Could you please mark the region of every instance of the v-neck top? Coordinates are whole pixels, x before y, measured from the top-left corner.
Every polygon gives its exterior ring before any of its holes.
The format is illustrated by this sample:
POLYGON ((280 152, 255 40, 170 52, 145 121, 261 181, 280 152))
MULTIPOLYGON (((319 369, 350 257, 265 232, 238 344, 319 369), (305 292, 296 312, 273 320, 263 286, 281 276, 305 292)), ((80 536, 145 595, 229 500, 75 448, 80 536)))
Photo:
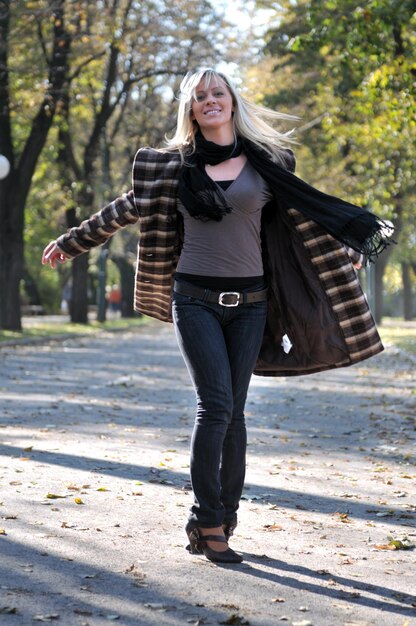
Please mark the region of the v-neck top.
MULTIPOLYGON (((180 201, 177 207, 184 219, 184 242, 177 269, 181 273, 202 276, 235 277, 257 277, 263 275, 260 232, 262 207, 271 199, 272 195, 267 184, 247 160, 238 176, 222 191, 232 211, 219 222, 211 220, 205 222, 191 217, 180 201)), ((215 183, 221 188, 221 180, 215 183)))

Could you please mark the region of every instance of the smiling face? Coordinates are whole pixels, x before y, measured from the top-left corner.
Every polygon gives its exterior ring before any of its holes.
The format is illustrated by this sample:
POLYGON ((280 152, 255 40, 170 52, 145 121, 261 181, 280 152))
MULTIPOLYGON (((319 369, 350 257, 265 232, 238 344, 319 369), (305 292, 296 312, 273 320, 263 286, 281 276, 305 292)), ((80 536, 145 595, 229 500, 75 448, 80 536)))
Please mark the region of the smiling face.
POLYGON ((223 134, 228 137, 233 137, 233 131, 232 114, 234 107, 232 96, 225 82, 218 78, 214 78, 210 81, 203 79, 196 88, 191 110, 191 119, 197 122, 205 137, 208 139, 213 135, 223 134))

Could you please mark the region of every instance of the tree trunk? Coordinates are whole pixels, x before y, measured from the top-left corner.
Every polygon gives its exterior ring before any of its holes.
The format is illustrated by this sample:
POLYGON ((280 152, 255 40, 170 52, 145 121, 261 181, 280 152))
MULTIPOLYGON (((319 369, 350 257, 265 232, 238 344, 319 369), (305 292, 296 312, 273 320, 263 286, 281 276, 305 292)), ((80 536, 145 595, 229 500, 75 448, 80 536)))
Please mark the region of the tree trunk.
POLYGON ((376 324, 381 324, 383 315, 383 280, 387 262, 381 259, 377 259, 375 263, 375 267, 374 292, 374 309, 373 313, 376 324))
MULTIPOLYGON (((88 253, 85 253, 71 260, 72 267, 71 268, 72 284, 71 297, 69 307, 70 319, 72 323, 88 324, 88 253)), ((72 207, 66 210, 66 219, 68 228, 79 226, 80 221, 76 214, 76 208, 72 207)))
POLYGON ((84 254, 72 260, 72 287, 71 298, 69 307, 71 322, 75 323, 86 324, 88 323, 88 255, 84 254))
POLYGON ((25 287, 25 291, 28 298, 29 304, 38 305, 42 304, 40 295, 37 284, 33 278, 26 265, 25 265, 23 269, 23 275, 25 287))
POLYGON ((53 49, 49 65, 48 90, 40 107, 32 122, 30 132, 17 163, 12 136, 12 119, 9 87, 8 44, 10 13, 10 0, 4 0, 0 16, 0 153, 7 157, 11 166, 11 171, 8 177, 0 183, 0 222, 1 226, 0 243, 0 328, 21 331, 20 296, 20 282, 23 276, 24 252, 23 242, 24 216, 26 200, 30 190, 31 182, 38 160, 46 141, 66 77, 70 41, 64 29, 64 10, 65 0, 56 0, 51 9, 51 15, 54 19, 54 32, 53 49))
MULTIPOLYGON (((7 222, 1 227, 0 243, 0 327, 8 330, 21 331, 20 300, 20 283, 23 276, 23 224, 15 223, 12 229, 7 222)), ((0 204, 5 207, 9 207, 10 213, 20 217, 23 217, 23 211, 12 205, 16 200, 11 197, 11 193, 7 193, 1 196, 0 204)), ((9 185, 9 191, 12 192, 12 185, 9 185)))
POLYGON ((413 318, 413 301, 412 303, 413 296, 412 289, 411 268, 410 263, 402 262, 401 265, 402 275, 403 293, 403 297, 404 319, 410 322, 413 318))
POLYGON ((119 255, 113 255, 111 258, 118 268, 120 273, 121 301, 121 316, 124 318, 128 318, 135 317, 136 314, 134 310, 134 280, 135 278, 133 266, 123 257, 119 255))

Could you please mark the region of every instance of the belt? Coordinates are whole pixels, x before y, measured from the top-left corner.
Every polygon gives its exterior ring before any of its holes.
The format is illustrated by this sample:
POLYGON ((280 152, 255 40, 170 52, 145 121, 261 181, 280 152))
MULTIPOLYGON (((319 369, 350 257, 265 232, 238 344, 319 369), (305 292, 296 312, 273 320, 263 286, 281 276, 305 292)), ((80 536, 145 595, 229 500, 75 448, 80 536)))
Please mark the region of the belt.
POLYGON ((260 291, 247 292, 225 291, 221 292, 202 288, 188 283, 187 284, 176 281, 174 283, 174 292, 183 295, 196 298, 208 302, 216 303, 226 307, 234 307, 243 304, 253 303, 267 300, 267 288, 260 291))

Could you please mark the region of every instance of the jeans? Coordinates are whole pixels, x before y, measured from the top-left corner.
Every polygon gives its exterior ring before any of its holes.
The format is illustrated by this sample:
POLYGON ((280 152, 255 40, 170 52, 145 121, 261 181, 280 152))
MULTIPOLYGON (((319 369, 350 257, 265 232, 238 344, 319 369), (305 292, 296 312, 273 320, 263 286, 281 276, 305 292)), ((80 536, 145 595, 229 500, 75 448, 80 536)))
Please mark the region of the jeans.
POLYGON ((244 483, 246 460, 246 446, 247 440, 244 411, 249 383, 261 345, 266 317, 267 301, 229 307, 174 293, 173 298, 173 318, 177 340, 195 389, 197 405, 196 418, 191 441, 190 473, 194 499, 188 519, 197 526, 214 527, 235 520, 244 483))

